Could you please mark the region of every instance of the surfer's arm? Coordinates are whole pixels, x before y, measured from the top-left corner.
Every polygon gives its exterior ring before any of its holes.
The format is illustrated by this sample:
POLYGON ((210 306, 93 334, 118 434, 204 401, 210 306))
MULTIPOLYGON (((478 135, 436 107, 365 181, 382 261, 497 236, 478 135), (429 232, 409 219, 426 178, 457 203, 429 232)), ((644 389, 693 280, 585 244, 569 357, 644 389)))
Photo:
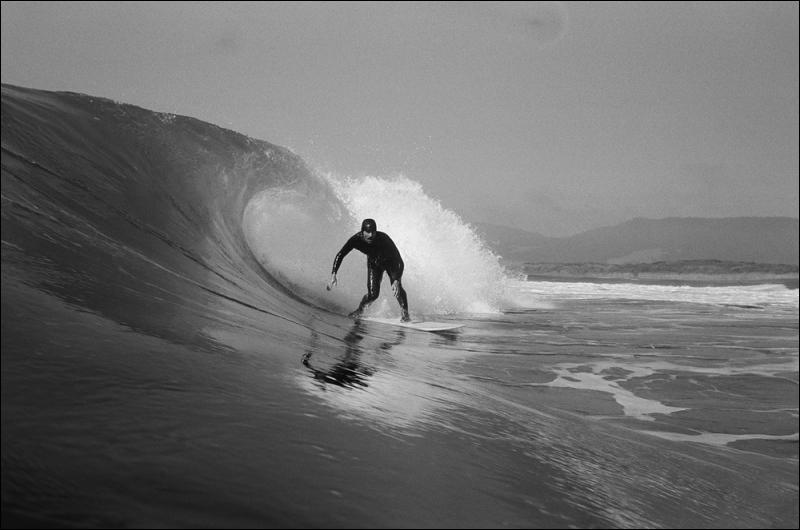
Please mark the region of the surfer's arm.
POLYGON ((354 248, 352 240, 348 240, 348 241, 341 249, 337 254, 334 259, 332 269, 332 275, 335 276, 345 256, 354 248))
POLYGON ((357 236, 353 236, 348 240, 335 257, 333 263, 330 282, 327 285, 327 290, 331 290, 337 283, 337 278, 336 276, 339 268, 344 258, 354 247, 354 238, 357 236))

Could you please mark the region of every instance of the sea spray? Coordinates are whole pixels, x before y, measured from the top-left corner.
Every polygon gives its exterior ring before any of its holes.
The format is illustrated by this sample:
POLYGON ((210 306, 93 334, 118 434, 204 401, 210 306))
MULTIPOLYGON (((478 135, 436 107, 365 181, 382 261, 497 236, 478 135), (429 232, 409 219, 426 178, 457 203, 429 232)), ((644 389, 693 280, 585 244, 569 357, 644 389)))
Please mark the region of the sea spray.
MULTIPOLYGON (((358 231, 362 218, 376 218, 379 230, 390 235, 400 250, 405 263, 403 282, 407 292, 412 316, 460 313, 495 313, 504 305, 503 296, 508 277, 497 256, 488 249, 469 225, 453 212, 442 207, 439 201, 426 195, 419 183, 405 177, 342 177, 327 174, 316 175, 302 186, 276 187, 261 192, 252 199, 246 209, 243 221, 246 237, 256 257, 271 274, 297 294, 318 305, 351 311, 366 291, 364 256, 355 251, 344 260, 339 273, 339 285, 330 293, 324 290, 334 256, 349 237, 358 231)), ((369 309, 371 314, 386 316, 400 315, 385 278, 380 299, 369 309)))
MULTIPOLYGON (((376 219, 379 230, 388 233, 399 247, 405 263, 404 285, 408 293, 410 307, 426 313, 440 314, 461 313, 496 313, 503 305, 503 296, 508 275, 499 262, 499 257, 489 250, 468 224, 455 213, 443 207, 439 201, 425 194, 421 184, 404 176, 386 177, 368 176, 356 178, 328 174, 324 177, 331 186, 352 220, 352 225, 356 231, 361 219, 369 217, 376 219)), ((387 304, 383 303, 377 310, 384 311, 387 304)))

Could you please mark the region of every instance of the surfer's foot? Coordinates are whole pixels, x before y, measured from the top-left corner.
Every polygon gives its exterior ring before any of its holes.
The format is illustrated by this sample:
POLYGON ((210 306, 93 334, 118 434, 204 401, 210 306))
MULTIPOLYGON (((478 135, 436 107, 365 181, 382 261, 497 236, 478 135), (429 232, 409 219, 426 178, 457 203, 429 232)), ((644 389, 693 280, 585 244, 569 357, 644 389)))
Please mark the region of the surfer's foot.
POLYGON ((349 318, 356 319, 360 319, 362 314, 362 311, 358 310, 355 310, 348 315, 349 318))
POLYGON ((404 312, 400 320, 402 322, 410 322, 411 320, 411 319, 408 312, 404 312))

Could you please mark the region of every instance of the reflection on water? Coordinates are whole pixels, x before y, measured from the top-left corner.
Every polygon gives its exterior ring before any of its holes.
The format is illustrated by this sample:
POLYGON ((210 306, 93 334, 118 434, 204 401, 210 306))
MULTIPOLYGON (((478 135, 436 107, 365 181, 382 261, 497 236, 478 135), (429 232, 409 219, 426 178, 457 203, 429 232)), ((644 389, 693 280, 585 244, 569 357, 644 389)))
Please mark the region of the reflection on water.
POLYGON ((375 373, 374 367, 364 365, 361 360, 362 352, 359 344, 364 338, 364 326, 359 320, 354 325, 344 338, 346 345, 343 357, 327 369, 314 368, 311 361, 312 356, 318 348, 318 334, 312 330, 312 344, 303 356, 302 362, 311 372, 315 379, 323 383, 328 383, 347 388, 368 387, 366 379, 375 373))
POLYGON ((301 359, 304 370, 297 381, 300 388, 323 401, 343 417, 365 422, 373 429, 395 431, 399 429, 407 434, 430 425, 440 429, 445 411, 467 405, 471 400, 473 384, 457 375, 450 366, 451 362, 463 358, 465 354, 452 346, 459 338, 454 334, 446 335, 408 331, 402 328, 388 330, 365 321, 357 321, 338 341, 335 336, 313 328, 301 359))
MULTIPOLYGON (((369 377, 374 375, 377 367, 365 363, 362 359, 364 353, 360 344, 365 338, 365 327, 362 321, 358 320, 343 338, 345 348, 342 357, 331 366, 327 368, 317 368, 312 363, 312 357, 320 348, 318 332, 312 330, 310 344, 302 358, 302 364, 310 370, 316 380, 324 384, 332 384, 347 388, 365 388, 369 385, 367 381, 369 377)), ((405 338, 404 330, 396 330, 394 341, 385 341, 378 344, 376 350, 382 352, 389 352, 393 347, 402 343, 405 338)))

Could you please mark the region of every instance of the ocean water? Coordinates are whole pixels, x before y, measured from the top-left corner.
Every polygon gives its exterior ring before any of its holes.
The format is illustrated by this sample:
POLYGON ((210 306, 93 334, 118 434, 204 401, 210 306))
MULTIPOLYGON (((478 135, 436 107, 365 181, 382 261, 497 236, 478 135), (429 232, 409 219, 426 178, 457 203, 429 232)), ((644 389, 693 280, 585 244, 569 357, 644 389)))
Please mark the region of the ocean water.
MULTIPOLYGON (((798 291, 779 284, 715 286, 526 281, 505 270, 467 224, 408 177, 319 175, 286 149, 198 121, 79 94, 46 92, 2 85, 2 527, 230 527, 797 528, 798 516, 798 291), (366 288, 363 255, 347 256, 335 291, 324 290, 333 256, 363 217, 372 217, 398 244, 406 261, 405 283, 413 316, 466 323, 458 333, 427 333, 346 318, 366 288)), ((372 314, 400 316, 387 283, 372 314)))

